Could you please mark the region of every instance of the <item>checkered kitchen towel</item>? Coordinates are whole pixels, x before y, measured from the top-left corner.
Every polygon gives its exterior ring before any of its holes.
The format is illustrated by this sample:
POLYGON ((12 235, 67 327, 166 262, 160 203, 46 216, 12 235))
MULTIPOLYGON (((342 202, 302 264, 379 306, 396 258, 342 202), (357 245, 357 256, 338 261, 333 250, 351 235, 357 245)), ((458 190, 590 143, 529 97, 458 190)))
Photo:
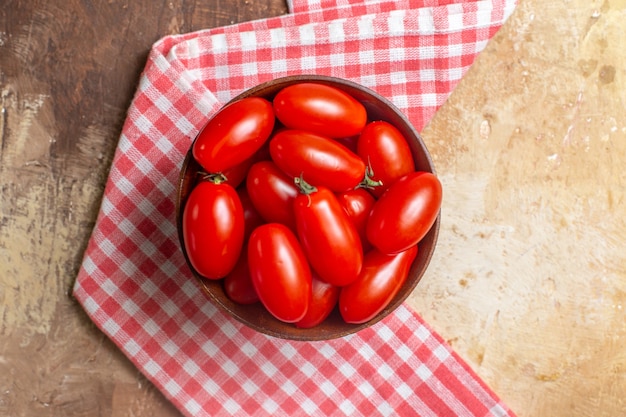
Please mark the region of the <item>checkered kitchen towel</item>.
POLYGON ((306 73, 329 75, 354 80, 393 100, 420 131, 457 84, 482 49, 514 9, 516 0, 445 1, 439 0, 291 0, 288 15, 165 38, 154 44, 123 128, 102 201, 100 213, 75 284, 74 295, 100 329, 115 342, 130 359, 186 416, 301 416, 385 416, 499 416, 514 415, 426 323, 405 305, 375 326, 348 337, 324 342, 296 342, 280 340, 258 333, 229 318, 207 301, 186 265, 178 244, 173 207, 178 175, 184 155, 198 130, 221 105, 247 88, 276 77, 306 73))

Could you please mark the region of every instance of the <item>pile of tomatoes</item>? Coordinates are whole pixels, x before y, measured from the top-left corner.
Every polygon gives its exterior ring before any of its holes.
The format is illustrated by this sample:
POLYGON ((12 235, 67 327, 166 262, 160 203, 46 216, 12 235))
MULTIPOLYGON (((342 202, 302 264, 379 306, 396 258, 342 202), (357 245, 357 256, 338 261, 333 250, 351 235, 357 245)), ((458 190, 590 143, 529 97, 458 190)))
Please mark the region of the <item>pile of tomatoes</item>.
POLYGON ((199 180, 190 192, 182 215, 183 239, 188 259, 197 273, 209 280, 223 280, 224 291, 234 302, 245 304, 259 302, 276 318, 301 328, 313 327, 324 321, 337 305, 342 318, 348 323, 363 323, 370 320, 388 305, 406 280, 418 249, 418 243, 433 225, 439 212, 442 196, 441 183, 432 173, 416 171, 409 145, 398 129, 385 121, 370 120, 363 104, 342 90, 326 84, 301 82, 288 86, 278 92, 271 101, 261 97, 247 97, 229 104, 208 121, 192 145, 192 156, 202 168, 199 180))

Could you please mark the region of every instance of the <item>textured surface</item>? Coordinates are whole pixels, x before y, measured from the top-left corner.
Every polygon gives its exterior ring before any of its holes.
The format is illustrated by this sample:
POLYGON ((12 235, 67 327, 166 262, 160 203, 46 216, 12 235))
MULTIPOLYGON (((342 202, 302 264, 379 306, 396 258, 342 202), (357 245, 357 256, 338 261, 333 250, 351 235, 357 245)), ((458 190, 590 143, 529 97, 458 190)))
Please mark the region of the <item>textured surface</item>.
MULTIPOLYGON (((626 162, 625 70, 626 54, 623 49, 625 1, 554 1, 524 0, 423 134, 446 188, 444 223, 433 265, 409 302, 520 416, 612 416, 624 413, 623 393, 626 389, 626 299, 624 247, 626 178, 622 168, 626 162)), ((9 1, 0 13, 0 374, 0 415, 85 416, 99 415, 170 416, 179 415, 87 320, 68 294, 91 229, 121 125, 150 44, 163 35, 283 13, 283 2, 135 2, 111 1, 96 5, 75 1, 59 3, 9 1)))
POLYGON ((624 251, 626 231, 626 112, 626 53, 623 47, 626 1, 521 1, 513 15, 479 58, 446 105, 422 134, 433 154, 446 191, 439 245, 430 269, 409 303, 427 319, 520 416, 613 416, 626 414, 626 350, 626 255, 624 251))
POLYGON ((179 414, 158 392, 91 323, 78 305, 69 295, 97 212, 105 182, 124 118, 151 45, 164 35, 196 30, 285 13, 287 9, 282 0, 258 1, 118 1, 96 2, 70 1, 4 0, 0 12, 0 408, 0 416, 174 416, 179 414))
MULTIPOLYGON (((325 8, 323 13, 302 13, 165 38, 154 45, 128 112, 102 200, 102 207, 72 293, 97 325, 186 416, 314 416, 377 415, 465 416, 510 415, 506 406, 476 378, 419 316, 401 308, 370 328, 348 337, 313 343, 286 341, 256 333, 222 314, 199 289, 180 252, 174 210, 180 166, 192 140, 210 114, 239 92, 285 75, 307 72, 341 77, 361 82, 397 103, 419 131, 446 98, 484 45, 514 8, 514 1, 468 1, 456 6, 405 8, 406 1, 388 2, 394 13, 383 11, 381 1, 363 6, 362 0, 351 0, 350 8, 325 8)), ((423 241, 416 263, 430 258, 427 246, 432 232, 423 241)), ((349 93, 365 103, 373 101, 357 88, 349 93)))

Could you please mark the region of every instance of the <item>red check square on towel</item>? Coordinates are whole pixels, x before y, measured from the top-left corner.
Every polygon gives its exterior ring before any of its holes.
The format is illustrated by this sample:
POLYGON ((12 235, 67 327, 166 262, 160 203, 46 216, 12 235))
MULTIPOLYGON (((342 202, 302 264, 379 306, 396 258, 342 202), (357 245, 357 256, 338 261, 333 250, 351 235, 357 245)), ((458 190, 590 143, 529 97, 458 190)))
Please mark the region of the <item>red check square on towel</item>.
POLYGON ((394 1, 356 0, 292 0, 289 15, 164 38, 153 46, 122 131, 103 197, 100 212, 74 287, 74 294, 92 320, 173 403, 186 416, 513 416, 509 409, 419 315, 404 305, 373 327, 343 338, 324 342, 299 342, 280 340, 256 332, 226 316, 206 299, 185 263, 177 238, 174 201, 179 171, 192 140, 209 117, 235 95, 262 82, 282 76, 311 73, 342 77, 364 85, 393 101, 420 131, 457 85, 478 54, 512 12, 516 0, 465 1, 403 0, 394 1))

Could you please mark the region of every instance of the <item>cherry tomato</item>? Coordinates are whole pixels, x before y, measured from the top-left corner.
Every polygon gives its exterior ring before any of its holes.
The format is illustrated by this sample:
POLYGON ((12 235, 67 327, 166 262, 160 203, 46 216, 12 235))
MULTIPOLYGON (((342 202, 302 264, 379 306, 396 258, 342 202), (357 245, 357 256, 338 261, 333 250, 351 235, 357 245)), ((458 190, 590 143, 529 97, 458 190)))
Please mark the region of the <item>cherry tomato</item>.
POLYGON ((271 135, 274 126, 275 118, 271 103, 263 98, 255 97, 249 97, 232 103, 222 109, 212 117, 202 129, 192 146, 193 156, 208 173, 219 173, 240 163, 251 157, 271 135))
POLYGON ((365 256, 361 272, 357 280, 341 289, 339 300, 339 310, 342 317, 347 323, 357 324, 366 322, 372 319, 386 307, 396 295, 406 280, 412 263, 418 253, 417 244, 403 252, 391 255, 384 254, 374 249, 365 256))
POLYGON ((293 211, 293 201, 298 194, 298 190, 291 179, 271 161, 261 161, 253 165, 249 171, 246 182, 247 191, 254 206, 262 218, 267 222, 276 222, 286 225, 295 231, 295 217, 293 211))
POLYGON ((227 296, 233 301, 239 304, 252 304, 259 301, 258 295, 254 287, 251 279, 247 256, 247 249, 244 247, 237 263, 234 268, 223 280, 224 290, 227 296))
POLYGON ((241 187, 237 189, 237 193, 241 202, 243 210, 244 222, 244 242, 247 242, 253 230, 265 222, 256 209, 250 197, 246 187, 241 187))
POLYGON ((307 182, 315 186, 323 186, 339 192, 354 188, 363 180, 365 173, 365 165, 359 157, 344 146, 333 140, 313 133, 299 130, 283 130, 276 134, 270 141, 270 154, 276 165, 288 175, 292 177, 303 176, 307 182))
POLYGON ((234 267, 239 257, 244 239, 244 217, 242 205, 234 188, 227 184, 202 181, 193 188, 184 207, 182 222, 183 236, 188 259, 195 270, 201 275, 209 279, 219 279, 227 275, 234 267))
POLYGON ((315 273, 312 274, 312 297, 311 304, 305 315, 300 321, 296 322, 296 327, 303 328, 310 328, 316 326, 324 321, 328 317, 335 307, 337 303, 339 295, 340 287, 329 284, 319 279, 315 273))
POLYGON ((360 135, 354 135, 349 137, 339 138, 333 139, 347 148, 351 151, 356 154, 357 152, 357 146, 358 140, 360 135))
POLYGON ((355 226, 361 240, 363 247, 363 251, 366 252, 371 248, 371 244, 367 241, 366 232, 366 227, 370 212, 376 200, 368 191, 363 188, 357 188, 337 194, 337 198, 340 204, 355 226))
POLYGON ((242 184, 246 177, 248 171, 252 164, 252 160, 249 158, 244 161, 224 170, 221 174, 224 178, 225 182, 232 186, 234 188, 238 188, 242 184))
POLYGON ((403 251, 416 244, 424 237, 436 220, 440 209, 442 198, 442 185, 436 176, 428 172, 413 172, 396 181, 377 201, 371 211, 366 228, 366 235, 371 244, 384 253, 397 253, 403 251))
POLYGON ((301 246, 293 232, 286 226, 276 223, 267 223, 255 229, 250 238, 248 246, 248 259, 251 279, 261 302, 274 317, 284 322, 293 323, 297 322, 304 317, 310 305, 312 294, 311 289, 312 285, 311 270, 301 246))
POLYGON ((375 181, 381 181, 383 185, 372 188, 371 191, 376 197, 380 197, 386 189, 403 176, 416 170, 410 148, 406 140, 399 130, 388 122, 382 121, 376 121, 367 124, 361 133, 357 143, 357 153, 371 169, 374 175, 370 178, 375 181))
POLYGON ((288 128, 305 130, 330 137, 337 138, 351 136, 360 132, 366 124, 367 118, 366 109, 362 104, 347 93, 335 87, 317 83, 299 83, 287 87, 278 92, 273 101, 274 110, 277 118, 288 128))
POLYGON ((264 160, 270 159, 269 152, 269 147, 266 142, 253 156, 221 172, 224 177, 226 182, 235 188, 238 188, 246 179, 249 170, 254 163, 264 160))
POLYGON ((346 285, 355 280, 360 272, 363 256, 362 246, 357 230, 337 200, 336 196, 327 187, 317 187, 317 189, 309 189, 307 194, 299 194, 294 201, 294 209, 296 221, 297 234, 311 266, 323 281, 338 286, 346 285))

